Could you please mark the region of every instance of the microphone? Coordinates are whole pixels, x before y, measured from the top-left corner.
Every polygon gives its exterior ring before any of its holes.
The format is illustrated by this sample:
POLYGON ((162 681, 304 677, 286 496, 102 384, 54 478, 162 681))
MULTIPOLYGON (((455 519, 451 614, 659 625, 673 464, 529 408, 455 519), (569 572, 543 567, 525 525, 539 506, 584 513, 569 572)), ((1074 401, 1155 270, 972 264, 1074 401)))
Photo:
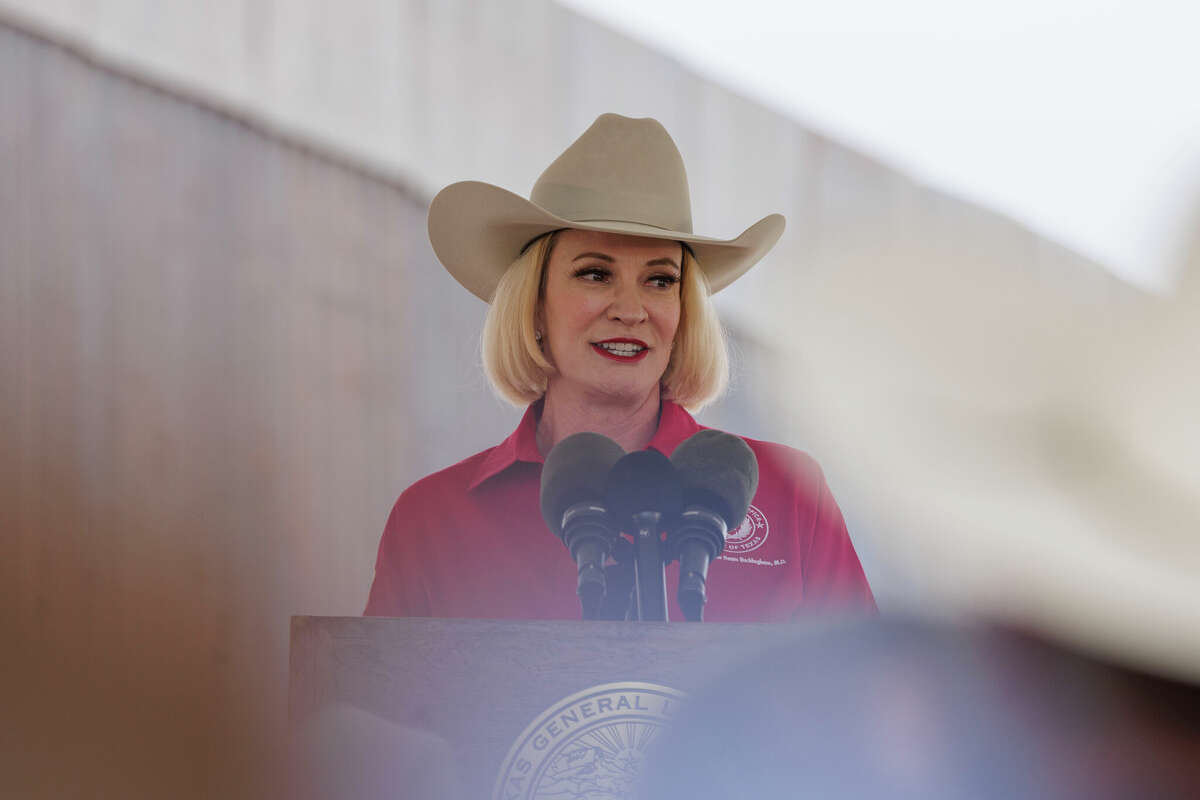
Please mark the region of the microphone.
POLYGON ((625 454, 611 468, 605 488, 605 497, 619 529, 631 532, 637 527, 637 516, 648 513, 657 513, 660 520, 670 520, 682 510, 682 488, 675 468, 669 459, 656 450, 646 449, 625 454))
POLYGON ((637 619, 666 621, 668 617, 664 572, 664 551, 659 533, 674 520, 682 509, 682 494, 679 478, 669 459, 656 450, 648 449, 627 454, 614 464, 608 476, 605 492, 605 499, 619 529, 633 536, 637 619))
POLYGON ((758 466, 756 457, 747 443, 739 437, 716 430, 703 430, 688 438, 674 450, 671 459, 681 483, 683 508, 676 525, 668 529, 668 552, 680 561, 678 601, 688 621, 702 621, 706 596, 707 571, 710 564, 723 550, 727 531, 741 525, 758 485, 758 466))
POLYGON ((624 455, 623 449, 611 439, 596 433, 585 432, 572 435, 559 442, 549 453, 542 470, 539 499, 542 515, 547 525, 564 543, 577 565, 578 575, 577 591, 584 619, 597 619, 606 591, 604 565, 618 536, 605 506, 605 481, 612 468, 624 455))

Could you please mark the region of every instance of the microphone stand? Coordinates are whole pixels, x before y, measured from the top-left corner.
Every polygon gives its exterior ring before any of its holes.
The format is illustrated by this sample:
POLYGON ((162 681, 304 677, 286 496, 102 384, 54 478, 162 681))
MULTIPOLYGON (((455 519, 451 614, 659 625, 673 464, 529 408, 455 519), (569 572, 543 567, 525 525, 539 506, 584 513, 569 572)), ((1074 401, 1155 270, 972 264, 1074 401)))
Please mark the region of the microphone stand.
POLYGON ((659 527, 661 515, 658 511, 643 511, 633 515, 636 532, 634 539, 635 558, 634 563, 635 579, 634 586, 636 619, 640 621, 668 621, 668 612, 665 579, 665 565, 659 527))

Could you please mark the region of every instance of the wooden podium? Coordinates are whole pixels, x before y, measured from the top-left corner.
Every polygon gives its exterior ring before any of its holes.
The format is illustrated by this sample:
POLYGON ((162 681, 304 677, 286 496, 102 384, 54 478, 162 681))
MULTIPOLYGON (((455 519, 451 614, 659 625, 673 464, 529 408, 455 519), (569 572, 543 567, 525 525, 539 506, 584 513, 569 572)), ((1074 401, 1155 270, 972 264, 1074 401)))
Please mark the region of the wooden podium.
POLYGON ((1039 636, 1001 626, 958 626, 892 618, 815 620, 801 624, 558 622, 295 617, 292 623, 290 711, 293 730, 328 733, 310 741, 301 768, 332 754, 340 774, 300 769, 297 798, 502 798, 506 800, 614 800, 631 797, 640 773, 650 781, 644 796, 709 798, 803 796, 822 797, 1194 797, 1199 780, 1200 689, 1194 683, 1141 672, 1039 636))
MULTIPOLYGON (((802 628, 784 625, 699 623, 536 622, 430 619, 296 617, 292 618, 289 709, 291 730, 299 732, 331 707, 391 726, 399 757, 438 762, 455 773, 456 792, 467 798, 524 798, 555 793, 557 783, 566 795, 620 797, 644 752, 686 695, 765 648, 795 640, 802 628)), ((420 792, 397 790, 394 797, 418 796, 420 792)), ((383 737, 366 732, 362 736, 377 744, 383 737)), ((432 786, 425 790, 432 796, 449 791, 432 786)))

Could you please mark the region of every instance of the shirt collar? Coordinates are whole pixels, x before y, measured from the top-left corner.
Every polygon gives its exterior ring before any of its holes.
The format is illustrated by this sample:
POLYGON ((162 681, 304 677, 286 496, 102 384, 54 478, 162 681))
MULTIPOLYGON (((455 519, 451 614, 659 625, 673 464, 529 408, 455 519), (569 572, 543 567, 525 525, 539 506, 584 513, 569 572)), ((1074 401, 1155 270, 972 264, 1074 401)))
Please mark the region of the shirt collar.
MULTIPOLYGON (((502 442, 487 452, 468 487, 471 490, 518 462, 544 464, 544 458, 538 449, 536 441, 536 426, 541 413, 542 401, 539 400, 528 407, 516 429, 502 442)), ((672 401, 664 399, 661 403, 661 413, 658 427, 648 446, 669 457, 676 447, 685 439, 702 429, 685 409, 672 401)))

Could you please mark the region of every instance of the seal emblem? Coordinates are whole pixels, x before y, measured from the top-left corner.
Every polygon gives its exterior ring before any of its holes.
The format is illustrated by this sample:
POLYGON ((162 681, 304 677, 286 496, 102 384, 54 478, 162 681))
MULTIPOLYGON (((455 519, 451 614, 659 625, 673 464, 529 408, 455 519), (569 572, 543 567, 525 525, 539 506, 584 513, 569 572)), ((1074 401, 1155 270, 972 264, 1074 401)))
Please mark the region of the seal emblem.
POLYGON ((769 534, 769 525, 764 513, 753 505, 749 505, 746 517, 737 529, 728 533, 725 540, 725 553, 742 554, 755 550, 764 544, 769 534))
POLYGON ((499 771, 493 793, 493 800, 550 800, 557 797, 578 800, 617 800, 631 796, 645 751, 672 715, 683 695, 674 689, 649 683, 623 682, 596 686, 564 698, 535 719, 514 742, 499 771))

